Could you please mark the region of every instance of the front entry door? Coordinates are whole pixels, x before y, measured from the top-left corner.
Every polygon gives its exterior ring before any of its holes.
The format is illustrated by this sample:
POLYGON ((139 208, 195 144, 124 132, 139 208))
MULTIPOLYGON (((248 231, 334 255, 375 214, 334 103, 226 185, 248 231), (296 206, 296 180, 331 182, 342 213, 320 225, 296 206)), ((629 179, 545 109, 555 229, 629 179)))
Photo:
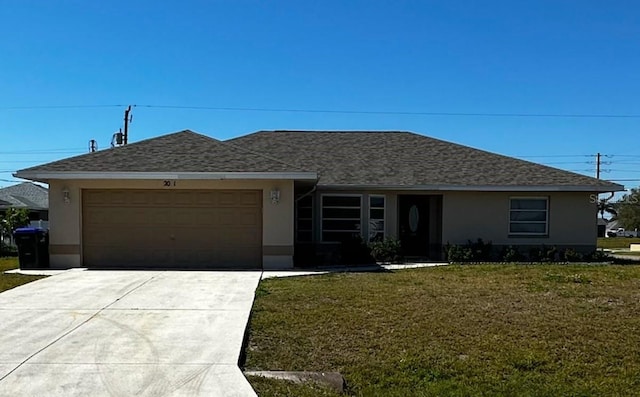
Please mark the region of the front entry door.
POLYGON ((398 211, 399 237, 405 256, 414 256, 427 257, 429 254, 429 196, 421 195, 400 195, 398 198, 398 211))

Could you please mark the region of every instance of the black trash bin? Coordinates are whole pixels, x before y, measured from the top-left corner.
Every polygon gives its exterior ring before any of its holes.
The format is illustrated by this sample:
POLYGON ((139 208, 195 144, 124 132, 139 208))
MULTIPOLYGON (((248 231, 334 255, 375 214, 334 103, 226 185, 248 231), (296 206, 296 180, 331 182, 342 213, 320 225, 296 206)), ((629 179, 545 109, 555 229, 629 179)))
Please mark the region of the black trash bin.
POLYGON ((49 247, 48 231, 40 228, 34 228, 28 227, 26 228, 19 228, 14 231, 14 240, 18 248, 19 265, 21 269, 45 268, 49 266, 49 260, 48 245, 49 247))

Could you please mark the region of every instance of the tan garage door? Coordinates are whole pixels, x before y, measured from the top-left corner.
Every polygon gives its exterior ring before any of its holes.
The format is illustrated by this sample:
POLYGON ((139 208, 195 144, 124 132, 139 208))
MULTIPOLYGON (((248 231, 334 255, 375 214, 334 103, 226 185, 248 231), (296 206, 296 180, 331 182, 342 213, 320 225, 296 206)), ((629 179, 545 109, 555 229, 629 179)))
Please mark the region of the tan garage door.
POLYGON ((208 269, 215 268, 260 268, 262 260, 262 196, 261 191, 231 190, 83 190, 83 260, 86 267, 125 268, 137 267, 160 268, 208 269))

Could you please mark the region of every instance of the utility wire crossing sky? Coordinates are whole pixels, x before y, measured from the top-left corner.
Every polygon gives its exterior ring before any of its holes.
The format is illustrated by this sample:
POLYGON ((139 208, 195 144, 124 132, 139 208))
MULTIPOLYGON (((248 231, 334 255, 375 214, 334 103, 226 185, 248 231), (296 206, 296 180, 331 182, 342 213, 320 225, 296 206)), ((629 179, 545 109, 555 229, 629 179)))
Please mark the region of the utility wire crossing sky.
POLYGON ((89 140, 96 140, 100 150, 109 148, 113 133, 122 128, 124 108, 134 104, 129 143, 186 129, 224 140, 260 130, 380 130, 409 131, 468 146, 595 176, 595 154, 601 153, 601 177, 635 187, 640 181, 640 149, 636 143, 640 125, 640 78, 640 2, 628 0, 605 3, 597 0, 475 1, 446 2, 405 0, 393 1, 369 0, 308 2, 292 1, 265 2, 261 0, 164 2, 114 0, 107 2, 31 2, 11 1, 3 3, 0 36, 12 39, 0 41, 0 93, 0 187, 16 183, 12 171, 90 151, 89 140))

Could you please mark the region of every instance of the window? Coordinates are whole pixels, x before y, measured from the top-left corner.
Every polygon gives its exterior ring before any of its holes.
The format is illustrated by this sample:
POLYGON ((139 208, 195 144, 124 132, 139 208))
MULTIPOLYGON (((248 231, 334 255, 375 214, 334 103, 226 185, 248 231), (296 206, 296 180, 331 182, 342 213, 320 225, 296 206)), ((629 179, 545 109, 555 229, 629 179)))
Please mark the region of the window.
POLYGON ((384 240, 385 234, 385 196, 371 195, 369 197, 369 241, 380 241, 384 240))
POLYGON ((509 234, 514 235, 524 235, 539 236, 548 234, 548 198, 511 198, 510 203, 510 213, 509 234))
POLYGON ((361 195, 322 195, 322 241, 329 242, 338 242, 348 240, 355 237, 361 237, 361 195))
POLYGON ((310 195, 296 201, 296 241, 301 242, 312 242, 313 218, 313 196, 310 195))

